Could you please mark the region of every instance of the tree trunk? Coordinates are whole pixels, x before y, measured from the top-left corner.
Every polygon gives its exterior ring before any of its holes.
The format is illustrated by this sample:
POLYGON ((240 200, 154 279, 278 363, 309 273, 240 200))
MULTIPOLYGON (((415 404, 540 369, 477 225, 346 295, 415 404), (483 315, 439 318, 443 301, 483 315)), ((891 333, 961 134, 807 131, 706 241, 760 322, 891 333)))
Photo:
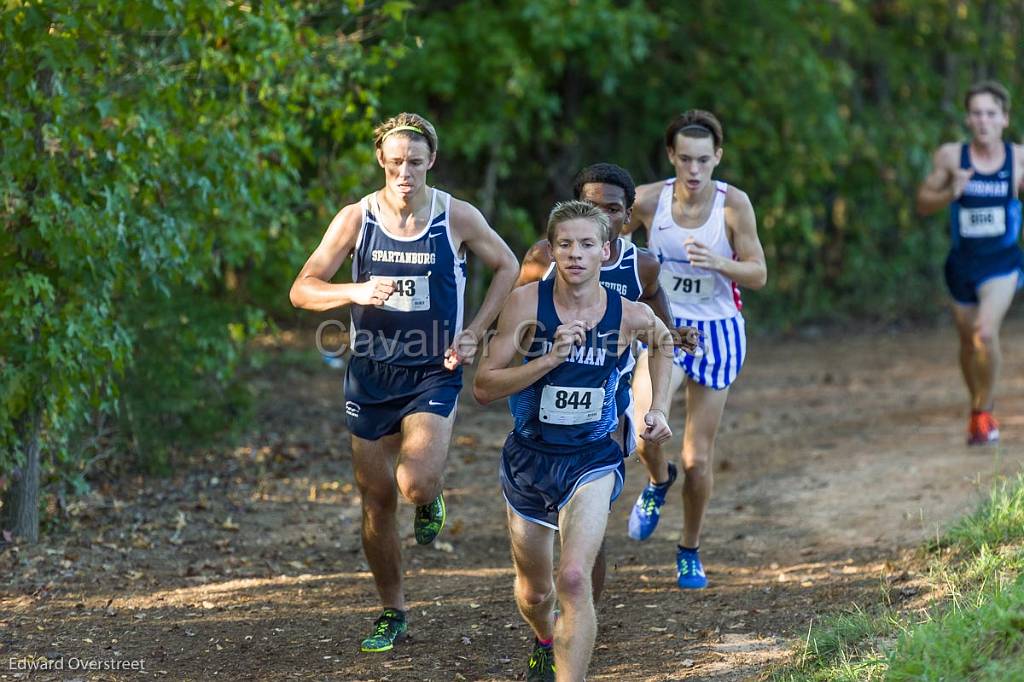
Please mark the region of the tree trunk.
MULTIPOLYGON (((491 143, 488 155, 488 160, 478 201, 477 207, 491 226, 495 227, 497 179, 500 152, 502 141, 500 136, 495 136, 491 143)), ((471 311, 475 314, 483 300, 486 285, 485 278, 485 268, 478 266, 470 268, 466 316, 467 320, 472 319, 471 311)))
POLYGON ((24 429, 20 429, 19 447, 23 450, 24 457, 21 465, 12 472, 9 488, 4 495, 3 514, 3 529, 10 531, 24 542, 35 544, 39 538, 40 433, 41 411, 33 410, 32 416, 26 416, 24 429))
MULTIPOLYGON (((9 486, 3 493, 3 506, 0 510, 0 526, 25 542, 35 544, 39 538, 40 435, 45 401, 36 399, 16 420, 17 447, 21 450, 21 457, 15 457, 18 466, 11 472, 9 486)), ((36 149, 40 159, 46 155, 45 142, 42 129, 52 118, 51 113, 32 106, 36 122, 33 134, 36 149)), ((36 82, 39 89, 47 98, 53 95, 55 72, 48 67, 41 67, 36 74, 36 82)), ((36 268, 43 268, 42 258, 35 253, 29 262, 36 268)), ((28 184, 26 196, 33 198, 36 182, 33 178, 28 184)), ((39 333, 37 328, 30 339, 33 343, 37 341, 39 333)))
MULTIPOLYGON (((962 115, 959 101, 959 93, 961 89, 958 77, 959 62, 955 48, 945 49, 942 109, 951 115, 958 116, 962 115)), ((957 0, 948 0, 948 24, 946 34, 946 44, 952 46, 956 45, 957 39, 957 0)))

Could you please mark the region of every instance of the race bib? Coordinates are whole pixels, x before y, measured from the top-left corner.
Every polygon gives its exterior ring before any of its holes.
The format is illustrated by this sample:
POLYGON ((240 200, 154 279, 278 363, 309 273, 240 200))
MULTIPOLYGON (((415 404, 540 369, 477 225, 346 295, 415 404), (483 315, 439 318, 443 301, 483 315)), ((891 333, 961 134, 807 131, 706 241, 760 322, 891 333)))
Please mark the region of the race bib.
POLYGON ((1002 236, 1006 231, 1006 215, 1004 206, 996 206, 992 207, 972 208, 961 208, 959 212, 959 229, 961 237, 970 238, 993 237, 1002 236))
POLYGON ((714 293, 714 279, 712 275, 695 275, 672 272, 663 269, 658 277, 662 287, 671 301, 681 304, 692 304, 706 302, 712 300, 714 293))
POLYGON ((592 388, 564 387, 548 385, 543 388, 539 412, 539 420, 545 423, 563 425, 575 425, 598 421, 602 414, 605 393, 603 388, 592 388))
POLYGON ((381 309, 397 312, 414 312, 430 310, 430 292, 427 276, 382 277, 378 276, 370 276, 371 281, 383 279, 393 281, 395 288, 389 299, 376 307, 381 309))

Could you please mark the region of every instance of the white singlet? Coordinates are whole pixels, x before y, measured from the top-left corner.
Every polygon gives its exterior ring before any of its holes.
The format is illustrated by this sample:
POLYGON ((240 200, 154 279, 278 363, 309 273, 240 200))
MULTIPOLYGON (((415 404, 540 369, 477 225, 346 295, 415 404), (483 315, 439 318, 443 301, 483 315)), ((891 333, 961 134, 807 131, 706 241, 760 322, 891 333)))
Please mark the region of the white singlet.
POLYGON ((686 228, 678 225, 672 217, 672 203, 674 182, 674 178, 665 181, 649 231, 649 247, 661 264, 661 284, 669 298, 674 317, 690 320, 722 320, 738 316, 742 307, 738 286, 721 273, 692 266, 684 243, 691 238, 705 245, 713 253, 727 259, 735 259, 735 254, 729 242, 725 223, 724 208, 728 184, 716 180, 712 210, 706 222, 698 228, 686 228))

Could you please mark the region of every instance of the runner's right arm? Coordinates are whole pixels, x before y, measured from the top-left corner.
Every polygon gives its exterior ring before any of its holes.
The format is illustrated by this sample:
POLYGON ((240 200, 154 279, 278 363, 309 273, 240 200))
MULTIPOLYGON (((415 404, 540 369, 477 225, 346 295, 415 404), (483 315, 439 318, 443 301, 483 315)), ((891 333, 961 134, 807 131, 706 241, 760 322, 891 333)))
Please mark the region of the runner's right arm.
POLYGON ((386 302, 395 289, 392 280, 380 279, 359 283, 333 283, 329 280, 335 275, 344 260, 352 253, 362 221, 362 213, 359 204, 351 204, 342 209, 333 219, 319 245, 307 261, 294 281, 290 291, 290 300, 294 307, 317 311, 326 311, 354 303, 365 305, 377 305, 386 302))
POLYGON ((574 343, 583 344, 587 330, 582 322, 576 321, 558 326, 553 347, 550 352, 527 363, 522 363, 522 358, 532 340, 535 324, 535 314, 537 306, 537 285, 513 289, 498 320, 496 334, 488 340, 474 380, 473 391, 478 402, 484 404, 507 397, 526 388, 558 366, 564 361, 574 343))
POLYGON ((931 170, 919 189, 916 199, 917 212, 924 217, 944 209, 961 195, 973 172, 971 169, 959 169, 956 157, 959 145, 951 142, 943 145, 934 153, 931 170))
POLYGON ((550 247, 547 240, 541 240, 534 244, 527 253, 523 260, 519 275, 514 287, 517 288, 529 283, 541 280, 552 262, 550 247))
POLYGON ((654 313, 665 325, 672 334, 676 346, 680 348, 685 352, 693 354, 700 343, 700 334, 696 328, 684 326, 676 327, 669 300, 666 291, 661 285, 659 277, 661 266, 655 257, 647 250, 638 248, 639 272, 643 289, 639 301, 649 306, 654 313))
POLYGON ((630 213, 629 221, 623 226, 622 235, 629 235, 641 228, 645 229, 649 232, 660 193, 663 186, 662 181, 639 186, 636 190, 636 197, 630 213))

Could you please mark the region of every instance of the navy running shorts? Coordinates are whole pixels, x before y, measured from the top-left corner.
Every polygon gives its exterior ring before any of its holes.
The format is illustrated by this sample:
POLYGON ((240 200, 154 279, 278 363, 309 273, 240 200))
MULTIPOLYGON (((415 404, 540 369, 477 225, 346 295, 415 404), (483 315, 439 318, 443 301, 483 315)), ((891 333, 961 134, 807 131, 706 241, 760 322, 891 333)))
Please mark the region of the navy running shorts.
POLYGON ((981 257, 974 255, 969 256, 958 251, 951 251, 947 257, 944 269, 946 285, 955 302, 965 305, 975 305, 979 303, 977 289, 988 280, 1018 272, 1018 289, 1024 286, 1024 257, 1020 248, 1014 244, 1014 247, 981 257))
POLYGON ((570 500, 580 486, 609 474, 616 476, 610 504, 621 494, 626 470, 621 446, 609 437, 598 442, 570 449, 563 447, 544 446, 511 432, 505 441, 500 462, 499 477, 506 502, 515 513, 526 520, 557 530, 559 512, 570 500))
POLYGON ((409 414, 425 412, 447 417, 455 408, 462 385, 462 367, 450 371, 442 365, 418 366, 400 366, 379 362, 363 356, 353 356, 347 365, 344 383, 345 409, 348 428, 354 436, 367 440, 375 440, 401 431, 401 421, 409 414))

